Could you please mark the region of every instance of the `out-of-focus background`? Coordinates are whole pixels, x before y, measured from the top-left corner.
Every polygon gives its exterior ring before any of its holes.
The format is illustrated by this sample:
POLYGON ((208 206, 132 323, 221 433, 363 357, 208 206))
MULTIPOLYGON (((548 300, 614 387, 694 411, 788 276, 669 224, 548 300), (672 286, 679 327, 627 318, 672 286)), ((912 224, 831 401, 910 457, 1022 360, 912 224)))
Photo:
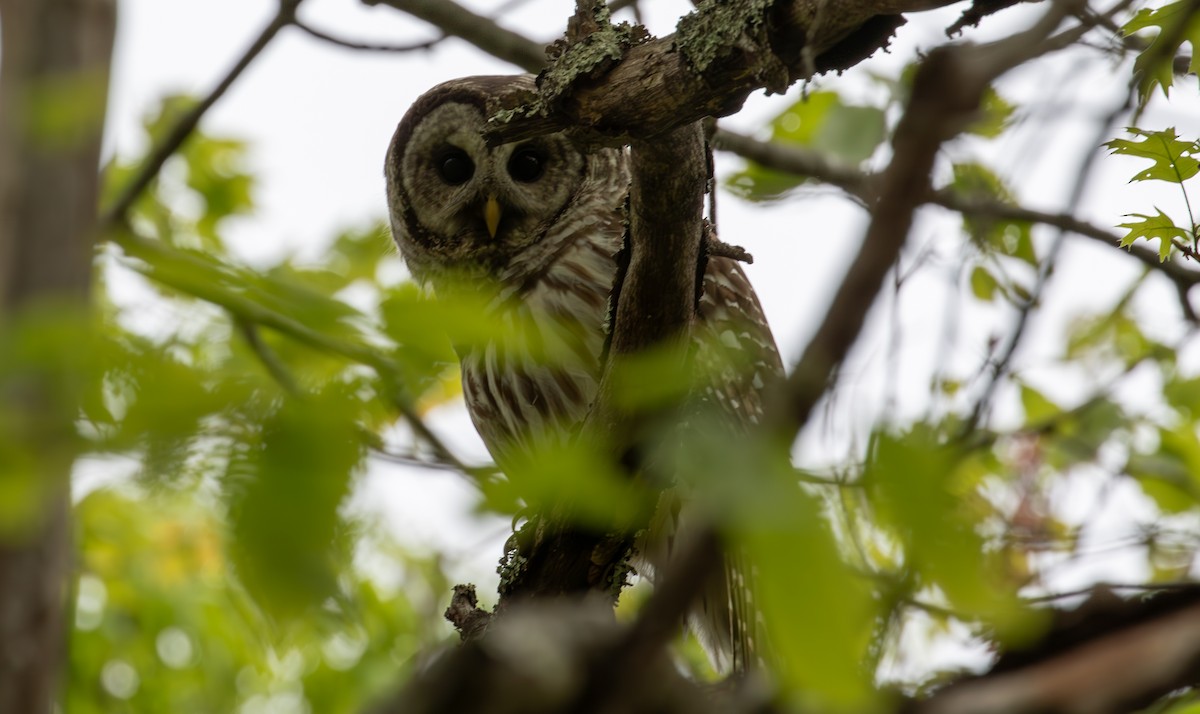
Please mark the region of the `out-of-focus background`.
MULTIPOLYGON (((1028 297, 1037 297, 1018 347, 983 416, 1002 475, 973 488, 994 518, 983 526, 1025 538, 1009 555, 1030 593, 1064 593, 1101 581, 1133 583, 1195 576, 1197 485, 1134 474, 1130 454, 1154 454, 1187 413, 1189 397, 1165 396, 1174 378, 1191 385, 1200 366, 1193 325, 1180 313, 1176 285, 1116 248, 1042 224, 1012 223, 988 246, 991 227, 964 224, 963 215, 931 205, 922 209, 898 268, 833 391, 795 445, 795 463, 817 474, 852 475, 880 428, 908 429, 969 413, 989 387, 988 366, 1003 354, 1028 297), (1073 435, 1040 434, 1028 425, 1064 415, 1079 422, 1073 435), (1099 398, 1112 408, 1093 426, 1077 408, 1099 398)), ((473 582, 489 604, 512 514, 486 511, 480 490, 459 472, 406 463, 425 454, 402 423, 381 428, 385 445, 349 481, 336 535, 355 563, 326 607, 331 622, 297 628, 260 609, 231 574, 256 567, 228 555, 227 467, 206 475, 203 442, 155 461, 151 448, 89 455, 74 470, 81 551, 66 711, 237 711, 242 713, 350 711, 417 663, 422 650, 453 634, 439 616, 454 582, 473 582), (186 489, 152 473, 183 462, 197 475, 186 489)), ((174 214, 159 226, 189 224, 184 248, 219 246, 224 258, 258 272, 338 270, 337 260, 368 254, 369 279, 330 282, 336 297, 367 315, 379 316, 381 295, 407 278, 386 231, 382 165, 391 132, 410 104, 430 86, 453 77, 521 71, 455 38, 404 53, 347 49, 288 27, 205 117, 187 155, 170 160, 155 191, 174 214), (207 228, 201 225, 218 192, 229 205, 207 228)), ((937 185, 982 186, 993 196, 1048 214, 1068 213, 1119 235, 1128 213, 1197 216, 1181 183, 1129 181, 1145 160, 1111 155, 1100 144, 1127 135, 1132 55, 1115 51, 1115 34, 1097 31, 1086 42, 1015 69, 996 84, 985 126, 946 145, 935 176, 937 185)), ((748 269, 787 365, 794 363, 821 319, 870 218, 861 205, 827 183, 784 180, 774 188, 740 156, 717 152, 719 234, 756 257, 748 269)), ((206 95, 276 12, 269 0, 122 0, 103 157, 120 165, 143 155, 167 98, 206 95)), ((871 170, 887 165, 887 135, 900 115, 910 63, 940 43, 963 8, 958 5, 910 17, 889 48, 840 75, 819 76, 779 96, 755 95, 721 127, 754 137, 788 140, 871 170)), ((217 309, 167 294, 112 248, 101 257, 104 285, 119 324, 164 354, 192 350, 185 362, 200 363, 217 309)), ((985 666, 989 657, 966 624, 918 610, 899 629, 879 676, 911 684, 945 668, 985 666)), ((388 7, 330 0, 306 0, 299 13, 304 24, 354 42, 398 45, 438 39, 439 31, 388 7)), ((489 460, 456 396, 452 375, 420 405, 428 425, 469 465, 489 460)), ((571 2, 461 2, 530 38, 549 43, 564 29, 571 2)), ((1193 76, 1179 80, 1168 101, 1157 91, 1136 123, 1150 132, 1172 127, 1191 141, 1200 133, 1200 98, 1193 76)), ((1044 10, 1036 5, 1005 9, 964 34, 975 43, 1001 38, 1031 24, 1044 10)), ((639 18, 654 34, 667 35, 690 2, 642 2, 639 18)), ((1193 424, 1166 457, 1200 465, 1193 424)), ((860 513, 835 528, 854 532, 860 513)))

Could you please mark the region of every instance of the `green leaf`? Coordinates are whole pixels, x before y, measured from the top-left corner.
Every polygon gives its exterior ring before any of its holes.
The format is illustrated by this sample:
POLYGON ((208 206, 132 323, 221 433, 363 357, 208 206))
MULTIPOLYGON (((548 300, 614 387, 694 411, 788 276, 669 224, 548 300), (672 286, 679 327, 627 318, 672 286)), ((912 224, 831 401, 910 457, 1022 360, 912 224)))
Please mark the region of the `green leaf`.
POLYGON ((987 269, 982 266, 976 266, 973 270, 970 277, 970 282, 972 291, 976 298, 989 302, 994 300, 998 287, 998 283, 994 276, 987 269))
POLYGON ((97 70, 81 72, 66 72, 61 69, 55 72, 48 72, 31 81, 24 89, 24 113, 22 125, 23 137, 39 145, 42 150, 62 151, 73 149, 83 142, 98 134, 103 125, 107 99, 107 77, 97 70))
POLYGON ((228 491, 235 539, 233 554, 240 578, 263 605, 279 617, 292 618, 308 612, 337 591, 338 563, 349 562, 344 545, 339 545, 339 535, 344 528, 338 511, 350 490, 351 478, 364 456, 363 438, 355 420, 359 407, 357 399, 335 386, 321 394, 284 400, 276 412, 263 420, 260 432, 249 437, 231 461, 228 491))
POLYGON ((1175 375, 1165 383, 1163 394, 1169 404, 1176 409, 1184 413, 1190 418, 1200 417, 1200 377, 1185 378, 1175 375))
MULTIPOLYGON (((986 250, 997 250, 1003 254, 1016 258, 1031 265, 1037 265, 1037 258, 1033 246, 1030 222, 1001 219, 963 213, 963 227, 980 247, 986 250)), ((969 198, 977 197, 1008 204, 1014 202, 1014 196, 1003 180, 991 168, 977 162, 962 162, 953 165, 953 182, 951 186, 955 192, 969 198)))
POLYGON ((1154 216, 1139 214, 1127 214, 1127 217, 1141 219, 1121 224, 1118 227, 1129 229, 1127 234, 1121 238, 1120 247, 1129 247, 1139 238, 1160 240, 1159 251, 1160 261, 1164 262, 1170 257, 1174 238, 1188 239, 1188 232, 1184 229, 1175 225, 1171 219, 1159 209, 1155 207, 1158 214, 1154 216))
POLYGON ((535 512, 548 513, 558 508, 570 514, 580 525, 608 530, 647 518, 657 496, 647 489, 642 481, 626 478, 602 449, 584 439, 572 440, 569 444, 554 438, 538 438, 534 436, 526 448, 508 452, 501 462, 510 480, 485 485, 489 506, 501 512, 507 512, 511 504, 521 500, 535 512))
MULTIPOLYGON (((770 122, 772 141, 815 149, 830 155, 831 159, 843 164, 857 165, 869 158, 886 136, 886 119, 884 111, 876 107, 844 104, 836 92, 819 91, 802 98, 770 122)), ((767 169, 751 162, 746 169, 731 176, 726 182, 731 191, 751 200, 769 200, 776 199, 805 182, 807 177, 767 169)))
POLYGON ((1131 181, 1159 180, 1180 184, 1200 173, 1200 162, 1194 157, 1200 150, 1196 141, 1185 141, 1178 138, 1173 127, 1153 132, 1143 130, 1130 126, 1126 131, 1145 140, 1139 141, 1124 139, 1114 139, 1103 145, 1110 149, 1113 155, 1123 155, 1148 159, 1154 162, 1153 166, 1134 175, 1131 181))
POLYGON ((883 110, 874 107, 844 104, 836 92, 819 91, 802 98, 778 116, 771 122, 772 140, 816 148, 828 152, 846 163, 857 164, 870 157, 885 137, 886 123, 883 110))
POLYGON ((1192 423, 1188 422, 1172 429, 1160 428, 1158 432, 1160 443, 1158 451, 1151 454, 1132 454, 1127 462, 1126 471, 1139 482, 1143 490, 1165 513, 1179 513, 1195 509, 1200 503, 1200 443, 1192 423))
POLYGON ((1164 96, 1168 96, 1174 78, 1173 63, 1183 43, 1187 42, 1193 45, 1188 73, 1195 74, 1200 73, 1200 12, 1186 12, 1195 5, 1187 0, 1179 0, 1161 7, 1142 9, 1131 18, 1121 30, 1127 37, 1141 30, 1156 28, 1158 32, 1145 50, 1141 52, 1135 61, 1134 69, 1139 78, 1140 97, 1144 105, 1156 84, 1161 86, 1164 96))
POLYGON ((881 434, 876 441, 875 454, 863 478, 879 516, 880 525, 893 533, 903 547, 906 567, 919 576, 916 586, 937 585, 956 610, 994 624, 1000 632, 1011 635, 1023 628, 1021 611, 1013 589, 1002 582, 1002 570, 985 547, 967 498, 987 474, 980 458, 961 451, 953 444, 939 444, 936 434, 927 428, 918 428, 907 434, 881 434))
POLYGON ((1020 386, 1021 402, 1026 414, 1026 424, 1036 425, 1056 416, 1062 411, 1061 407, 1047 398, 1039 391, 1024 383, 1020 386))
POLYGON ((972 134, 986 138, 995 138, 1002 134, 1009 125, 1016 107, 1004 99, 994 88, 988 87, 985 92, 981 106, 982 117, 969 126, 966 131, 972 134))

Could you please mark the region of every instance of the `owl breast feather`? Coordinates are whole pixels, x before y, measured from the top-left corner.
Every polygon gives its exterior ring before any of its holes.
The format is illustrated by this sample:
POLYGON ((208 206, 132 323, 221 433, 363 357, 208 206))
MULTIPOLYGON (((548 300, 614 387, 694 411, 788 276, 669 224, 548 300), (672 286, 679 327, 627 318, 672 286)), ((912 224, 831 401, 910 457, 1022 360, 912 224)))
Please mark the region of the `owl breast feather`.
POLYGON ((619 246, 619 236, 593 235, 576 242, 545 270, 526 281, 519 296, 496 307, 493 317, 501 322, 507 339, 493 341, 467 349, 460 353, 464 399, 473 422, 492 455, 501 465, 514 450, 531 451, 541 442, 566 439, 586 415, 598 387, 605 338, 604 323, 616 267, 614 255, 619 246))

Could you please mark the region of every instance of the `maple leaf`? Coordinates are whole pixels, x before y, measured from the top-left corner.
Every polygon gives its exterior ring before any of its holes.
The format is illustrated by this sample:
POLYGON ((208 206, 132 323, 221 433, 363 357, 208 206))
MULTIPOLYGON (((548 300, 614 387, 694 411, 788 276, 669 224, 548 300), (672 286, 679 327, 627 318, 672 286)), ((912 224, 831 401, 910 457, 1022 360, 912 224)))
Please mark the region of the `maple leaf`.
POLYGON ((1200 150, 1197 141, 1190 142, 1179 139, 1173 127, 1153 132, 1143 130, 1130 126, 1126 131, 1136 136, 1144 137, 1143 141, 1123 139, 1114 139, 1103 145, 1110 149, 1111 153, 1149 159, 1155 162, 1153 166, 1134 175, 1131 181, 1160 180, 1178 184, 1200 173, 1200 162, 1195 156, 1200 150))
POLYGON ((1178 0, 1162 7, 1151 9, 1142 9, 1131 18, 1121 30, 1127 36, 1152 27, 1159 29, 1157 35, 1137 57, 1134 68, 1139 78, 1139 88, 1143 105, 1156 85, 1160 86, 1167 97, 1174 78, 1173 65, 1176 54, 1184 42, 1190 42, 1193 50, 1188 73, 1200 73, 1200 12, 1195 12, 1195 3, 1190 0, 1178 0))
POLYGON ((1173 238, 1178 237, 1182 239, 1188 239, 1188 232, 1184 229, 1175 225, 1171 219, 1160 209, 1155 208, 1159 215, 1155 216, 1140 214, 1126 214, 1127 218, 1136 218, 1142 220, 1120 224, 1119 227, 1128 229, 1128 233, 1120 239, 1120 247, 1130 247, 1138 238, 1155 239, 1160 239, 1159 254, 1160 261, 1165 262, 1170 254, 1173 238))

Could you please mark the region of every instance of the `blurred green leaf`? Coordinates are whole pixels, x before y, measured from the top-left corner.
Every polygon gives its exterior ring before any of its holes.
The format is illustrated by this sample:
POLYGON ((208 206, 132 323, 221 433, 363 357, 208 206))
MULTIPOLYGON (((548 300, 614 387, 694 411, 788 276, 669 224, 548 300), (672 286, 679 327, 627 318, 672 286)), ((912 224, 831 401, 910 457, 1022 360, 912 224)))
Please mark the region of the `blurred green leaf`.
POLYGON ((97 71, 51 74, 45 75, 25 88, 23 127, 26 138, 46 149, 53 151, 67 150, 98 135, 103 124, 107 101, 108 80, 104 74, 97 71))
MULTIPOLYGON (((967 212, 963 214, 963 228, 984 250, 995 250, 1031 265, 1037 265, 1037 259, 1032 240, 1031 227, 1028 222, 993 218, 967 212)), ((991 168, 976 162, 965 162, 953 164, 953 182, 951 186, 955 193, 971 198, 980 198, 1010 204, 1015 202, 1013 193, 1004 182, 991 168)))
POLYGON ((858 164, 871 156, 885 137, 886 125, 883 110, 874 107, 845 104, 836 92, 816 91, 800 99, 771 122, 772 140, 817 148, 827 152, 847 164, 858 164))
POLYGON ((985 91, 981 105, 981 118, 977 120, 965 130, 969 133, 991 139, 999 136, 1007 129, 1015 112, 1016 107, 1007 101, 992 87, 988 87, 985 91))
MULTIPOLYGON (((827 154, 839 164, 858 165, 870 157, 886 136, 886 119, 884 111, 875 107, 844 104, 836 92, 820 91, 808 94, 771 121, 772 141, 812 148, 827 154)), ((729 177, 727 184, 732 191, 750 200, 771 200, 802 184, 808 178, 767 169, 750 161, 746 169, 729 177)))
POLYGON ((1177 513, 1194 509, 1200 504, 1200 440, 1197 436, 1195 424, 1187 422, 1173 428, 1158 428, 1159 447, 1156 452, 1148 454, 1133 453, 1128 460, 1125 470, 1138 481, 1145 493, 1153 499, 1166 513, 1177 513))
POLYGON ((351 487, 352 479, 364 455, 363 439, 355 421, 359 406, 357 399, 332 385, 324 391, 301 398, 284 399, 275 413, 265 418, 259 434, 231 461, 227 489, 233 523, 233 553, 240 579, 275 614, 285 618, 301 615, 335 593, 338 564, 348 562, 347 544, 338 541, 344 527, 338 512, 351 487))
POLYGON ((510 514, 515 503, 524 503, 538 513, 557 512, 569 513, 582 525, 599 529, 614 530, 647 517, 657 498, 644 482, 626 477, 600 445, 581 439, 566 441, 551 437, 539 439, 535 436, 524 448, 506 453, 501 462, 509 479, 484 485, 488 508, 510 514))
POLYGON ((1021 402, 1025 412, 1025 419, 1027 424, 1034 425, 1050 420, 1062 412, 1061 408, 1037 390, 1027 384, 1020 384, 1020 391, 1021 402))
POLYGON ((730 433, 728 421, 718 413, 702 413, 690 418, 686 446, 679 453, 694 510, 723 524, 729 551, 744 557, 743 576, 753 584, 753 600, 761 608, 766 634, 765 652, 787 692, 808 703, 819 702, 829 710, 870 710, 875 693, 870 685, 869 655, 878 609, 870 581, 852 570, 843 556, 842 547, 816 497, 800 487, 793 467, 772 444, 743 433, 730 433))
POLYGON ((979 486, 985 474, 980 461, 952 444, 939 444, 934 433, 919 427, 906 434, 882 434, 877 437, 874 456, 864 477, 873 504, 877 507, 881 525, 895 535, 904 547, 906 567, 919 576, 918 584, 937 586, 955 611, 990 622, 1004 638, 1020 634, 1027 625, 1013 588, 1000 581, 1003 572, 985 547, 967 497, 979 486))
POLYGON ((97 389, 101 372, 94 348, 97 339, 91 319, 70 304, 33 303, 0 319, 0 543, 21 537, 39 524, 46 498, 56 497, 66 486, 72 463, 84 444, 76 425, 82 396, 97 389))
POLYGON ((447 627, 431 634, 424 625, 437 615, 417 608, 409 597, 415 583, 427 580, 431 593, 449 589, 434 562, 418 560, 384 543, 375 543, 381 555, 405 570, 411 586, 402 591, 385 590, 358 572, 346 571, 342 578, 345 607, 292 623, 282 639, 275 624, 249 599, 232 576, 226 556, 229 535, 203 489, 153 494, 119 490, 100 490, 87 495, 76 507, 79 570, 64 708, 74 713, 173 712, 189 713, 251 711, 265 706, 283 709, 291 696, 291 709, 336 714, 354 714, 412 669, 412 657, 420 648, 444 637, 447 627), (134 671, 136 686, 121 699, 106 686, 106 674, 117 661, 134 671))
POLYGON ((994 276, 988 270, 982 266, 976 266, 972 271, 970 278, 970 283, 972 292, 978 299, 989 302, 994 300, 996 292, 998 287, 998 283, 994 276))

